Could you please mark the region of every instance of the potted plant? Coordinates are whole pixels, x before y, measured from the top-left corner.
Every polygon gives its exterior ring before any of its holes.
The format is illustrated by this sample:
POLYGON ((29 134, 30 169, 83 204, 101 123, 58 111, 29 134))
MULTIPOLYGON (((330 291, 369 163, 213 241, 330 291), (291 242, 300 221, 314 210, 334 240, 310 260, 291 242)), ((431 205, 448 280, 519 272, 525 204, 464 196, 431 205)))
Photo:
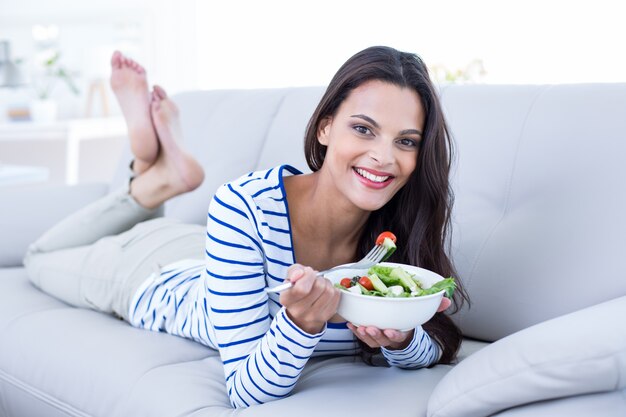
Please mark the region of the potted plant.
POLYGON ((42 72, 33 84, 38 98, 32 102, 30 107, 31 119, 36 122, 41 122, 48 123, 56 120, 57 108, 57 104, 50 96, 55 85, 60 81, 64 83, 69 88, 72 93, 78 95, 80 91, 75 84, 71 73, 58 62, 61 56, 60 52, 56 51, 42 62, 42 72))

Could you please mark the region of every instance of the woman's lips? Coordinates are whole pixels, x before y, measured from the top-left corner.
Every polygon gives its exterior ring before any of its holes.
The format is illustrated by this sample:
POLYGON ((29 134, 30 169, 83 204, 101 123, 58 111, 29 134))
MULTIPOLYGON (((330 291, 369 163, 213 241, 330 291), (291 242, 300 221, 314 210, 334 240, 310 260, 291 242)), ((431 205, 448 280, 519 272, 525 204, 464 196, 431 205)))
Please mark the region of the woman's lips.
POLYGON ((373 170, 355 167, 354 166, 353 171, 361 183, 370 188, 378 189, 382 189, 386 187, 391 184, 395 177, 387 173, 377 171, 373 170))

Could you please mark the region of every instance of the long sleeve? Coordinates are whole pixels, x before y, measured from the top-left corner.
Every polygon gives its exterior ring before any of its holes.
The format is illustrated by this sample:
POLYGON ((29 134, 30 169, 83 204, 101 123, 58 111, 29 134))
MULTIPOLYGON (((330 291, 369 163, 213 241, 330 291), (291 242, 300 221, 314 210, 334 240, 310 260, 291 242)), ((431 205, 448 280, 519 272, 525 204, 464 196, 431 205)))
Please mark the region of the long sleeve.
MULTIPOLYGON (((270 241, 264 238, 262 227, 272 226, 252 197, 237 186, 228 184, 220 188, 210 204, 207 223, 205 287, 206 293, 207 313, 213 328, 215 339, 224 367, 228 395, 233 407, 244 407, 278 399, 288 395, 292 390, 305 364, 312 354, 325 330, 318 334, 308 334, 298 328, 287 316, 283 307, 272 318, 270 304, 277 302, 268 298, 265 289, 271 279, 278 280, 285 277, 268 276, 268 263, 278 263, 285 272, 290 263, 273 256, 269 251, 274 249, 291 250, 284 242, 270 241)), ((269 212, 268 216, 278 214, 269 212)))
POLYGON ((420 325, 415 330, 412 340, 406 348, 401 350, 390 350, 383 348, 381 350, 385 358, 390 365, 408 369, 414 369, 426 367, 433 365, 439 360, 440 354, 440 346, 426 333, 420 325))
MULTIPOLYGON (((277 294, 268 294, 264 289, 282 284, 289 268, 295 261, 287 203, 282 182, 283 169, 295 173, 291 167, 283 167, 253 173, 220 187, 210 203, 207 219, 204 262, 192 259, 180 261, 164 267, 160 274, 152 277, 138 291, 131 304, 132 324, 138 327, 171 333, 197 341, 218 350, 223 364, 227 391, 233 408, 246 407, 282 398, 290 394, 310 356, 331 355, 357 355, 359 347, 355 337, 344 323, 328 323, 319 334, 307 334, 290 320, 277 294)), ((399 351, 382 350, 389 364, 404 368, 418 368, 433 365, 440 357, 440 347, 418 326, 408 347, 399 351)))

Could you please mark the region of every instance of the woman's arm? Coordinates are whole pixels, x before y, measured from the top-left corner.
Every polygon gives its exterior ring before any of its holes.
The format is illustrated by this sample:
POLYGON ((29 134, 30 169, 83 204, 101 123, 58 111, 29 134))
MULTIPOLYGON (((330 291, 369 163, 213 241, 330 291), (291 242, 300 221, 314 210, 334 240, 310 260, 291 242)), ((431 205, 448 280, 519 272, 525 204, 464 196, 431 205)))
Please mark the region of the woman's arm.
POLYGON ((356 326, 348 322, 348 328, 352 331, 354 335, 371 348, 380 348, 387 362, 392 366, 408 369, 416 369, 433 365, 439 360, 441 349, 439 345, 419 326, 410 331, 401 331, 388 329, 384 330, 371 326, 356 326))
POLYGON ((207 313, 214 328, 216 342, 224 367, 227 389, 231 403, 235 407, 244 407, 278 399, 288 395, 292 390, 303 368, 324 332, 309 334, 297 327, 282 308, 274 318, 270 317, 269 302, 266 287, 264 246, 254 211, 255 203, 240 190, 227 185, 219 189, 210 205, 207 222, 206 267, 206 295, 208 303, 207 313))
POLYGON ((408 369, 414 369, 432 366, 439 360, 441 350, 438 344, 420 326, 414 329, 413 335, 408 345, 402 349, 396 350, 388 349, 382 346, 381 351, 386 360, 390 365, 408 369))
MULTIPOLYGON (((401 331, 388 329, 383 330, 370 326, 362 326, 358 327, 348 322, 348 328, 352 331, 354 335, 371 348, 381 348, 384 357, 390 365, 408 369, 414 369, 431 366, 435 364, 441 359, 443 351, 441 346, 420 326, 410 331, 401 331)), ((443 312, 451 306, 451 300, 445 297, 443 297, 437 312, 443 312)))

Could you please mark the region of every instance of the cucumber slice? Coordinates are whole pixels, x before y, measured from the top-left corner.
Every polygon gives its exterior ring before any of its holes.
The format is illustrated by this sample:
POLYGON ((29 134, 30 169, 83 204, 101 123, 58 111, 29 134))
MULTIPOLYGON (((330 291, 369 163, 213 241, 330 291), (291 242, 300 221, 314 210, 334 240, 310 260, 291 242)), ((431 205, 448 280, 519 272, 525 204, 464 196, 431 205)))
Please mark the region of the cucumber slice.
POLYGON ((382 258, 381 262, 386 260, 395 252, 396 248, 397 248, 395 243, 389 238, 385 238, 382 244, 383 247, 386 248, 386 253, 384 257, 382 258))
POLYGON ((388 288, 376 274, 372 274, 368 276, 373 285, 374 289, 384 294, 385 294, 389 291, 388 288))
POLYGON ((403 268, 398 267, 393 269, 390 274, 390 277, 396 278, 400 280, 400 282, 409 292, 413 292, 417 290, 418 286, 412 278, 410 274, 402 269, 403 268))

